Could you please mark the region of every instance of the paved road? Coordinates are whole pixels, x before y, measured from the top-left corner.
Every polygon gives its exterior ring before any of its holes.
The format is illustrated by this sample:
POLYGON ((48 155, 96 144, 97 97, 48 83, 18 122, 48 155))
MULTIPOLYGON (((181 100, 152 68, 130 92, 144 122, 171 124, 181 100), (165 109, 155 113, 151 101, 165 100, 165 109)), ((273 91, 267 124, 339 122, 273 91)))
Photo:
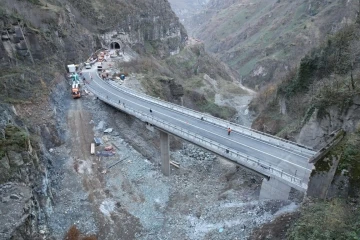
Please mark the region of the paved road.
POLYGON ((84 77, 90 82, 89 87, 93 91, 117 102, 119 101, 127 107, 131 108, 144 113, 161 119, 165 121, 202 136, 212 141, 217 142, 246 155, 261 160, 261 162, 281 169, 286 173, 290 174, 304 180, 302 181, 307 184, 310 173, 313 165, 308 163, 308 159, 315 154, 311 152, 305 153, 301 153, 294 150, 286 149, 242 133, 237 132, 233 130, 229 137, 225 128, 200 119, 157 104, 128 92, 124 89, 115 87, 104 81, 97 75, 96 70, 92 69, 87 71, 83 71, 84 77))

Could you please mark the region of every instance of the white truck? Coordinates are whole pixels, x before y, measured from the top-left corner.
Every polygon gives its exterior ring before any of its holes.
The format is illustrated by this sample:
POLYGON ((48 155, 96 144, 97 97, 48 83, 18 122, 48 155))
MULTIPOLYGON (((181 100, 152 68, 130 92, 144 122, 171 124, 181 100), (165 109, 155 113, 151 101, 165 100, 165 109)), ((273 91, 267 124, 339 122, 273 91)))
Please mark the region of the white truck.
POLYGON ((87 69, 91 69, 91 64, 89 62, 85 62, 85 68, 87 69))

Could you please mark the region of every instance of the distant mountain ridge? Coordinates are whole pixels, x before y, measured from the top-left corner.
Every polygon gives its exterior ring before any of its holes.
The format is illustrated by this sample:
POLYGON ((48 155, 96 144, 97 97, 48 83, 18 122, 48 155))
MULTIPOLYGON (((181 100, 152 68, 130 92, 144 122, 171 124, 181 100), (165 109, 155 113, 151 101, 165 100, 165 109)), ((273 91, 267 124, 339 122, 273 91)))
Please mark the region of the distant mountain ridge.
POLYGON ((206 6, 209 2, 211 0, 169 0, 170 5, 173 10, 177 15, 182 23, 189 26, 185 26, 186 28, 191 29, 191 25, 193 25, 188 21, 190 20, 192 16, 199 14, 206 6))
MULTIPOLYGON (((345 1, 341 0, 328 1, 322 0, 302 0, 294 1, 272 0, 210 0, 203 8, 189 19, 183 20, 189 34, 204 41, 207 50, 214 53, 221 59, 240 74, 245 85, 255 88, 283 77, 289 70, 297 65, 302 57, 311 49, 319 45, 327 35, 336 33, 342 27, 353 22, 356 17, 359 2, 354 0, 345 1)), ((169 2, 180 2, 175 0, 169 2)))

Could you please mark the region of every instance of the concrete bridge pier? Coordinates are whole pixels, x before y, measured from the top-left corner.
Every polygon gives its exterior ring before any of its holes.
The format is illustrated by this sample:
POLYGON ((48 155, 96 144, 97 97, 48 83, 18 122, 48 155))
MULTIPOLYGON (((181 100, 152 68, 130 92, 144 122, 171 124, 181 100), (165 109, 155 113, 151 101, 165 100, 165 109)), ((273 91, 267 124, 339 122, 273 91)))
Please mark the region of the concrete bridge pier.
POLYGON ((291 188, 291 187, 280 181, 274 178, 269 178, 271 179, 264 178, 262 182, 259 198, 259 200, 268 199, 286 200, 288 199, 291 188))
POLYGON ((170 158, 169 141, 169 137, 168 133, 161 131, 160 132, 160 143, 161 161, 161 168, 162 172, 165 176, 169 176, 170 174, 170 158))

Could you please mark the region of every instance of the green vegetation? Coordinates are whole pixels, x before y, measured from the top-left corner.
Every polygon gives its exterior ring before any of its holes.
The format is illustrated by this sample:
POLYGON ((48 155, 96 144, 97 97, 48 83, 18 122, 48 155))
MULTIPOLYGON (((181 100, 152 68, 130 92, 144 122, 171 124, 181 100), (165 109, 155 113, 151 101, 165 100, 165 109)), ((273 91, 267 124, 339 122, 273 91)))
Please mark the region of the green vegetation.
MULTIPOLYGON (((229 119, 237 112, 234 108, 220 106, 215 103, 215 91, 226 96, 232 96, 245 94, 247 92, 234 83, 226 68, 219 62, 208 56, 205 52, 202 44, 197 44, 184 49, 178 54, 167 58, 163 60, 147 57, 127 63, 123 63, 117 67, 122 72, 135 72, 143 74, 143 77, 138 76, 142 86, 148 95, 172 101, 172 96, 169 95, 171 84, 180 84, 184 90, 184 101, 188 100, 194 105, 190 106, 197 110, 207 112, 217 117, 229 119), (211 75, 209 79, 205 80, 205 74, 211 75)), ((147 45, 147 51, 151 51, 151 44, 147 45)))
MULTIPOLYGON (((341 82, 336 82, 337 86, 332 86, 321 93, 323 94, 333 90, 339 91, 342 90, 351 90, 356 86, 353 77, 351 79, 347 79, 346 73, 350 78, 356 59, 356 55, 359 54, 360 43, 358 41, 360 34, 360 29, 356 25, 351 25, 341 30, 334 36, 329 38, 326 44, 312 51, 302 59, 296 76, 282 83, 279 88, 280 93, 288 97, 292 96, 294 93, 307 92, 315 81, 318 81, 328 77, 333 74, 341 75, 341 82), (343 81, 348 80, 349 82, 343 81)), ((334 95, 332 91, 330 95, 334 95)), ((324 99, 329 99, 325 97, 324 99)))
POLYGON ((150 54, 155 54, 156 52, 156 50, 153 45, 154 45, 154 42, 150 41, 145 41, 144 45, 145 49, 145 51, 146 53, 152 55, 150 54))
MULTIPOLYGON (((40 68, 44 65, 39 64, 39 66, 32 68, 22 67, 4 68, 0 70, 3 73, 0 77, 0 82, 1 86, 5 86, 0 88, 0 100, 7 103, 16 104, 26 104, 35 102, 38 100, 43 100, 49 93, 48 88, 46 82, 42 79, 47 79, 49 82, 53 77, 52 73, 43 73, 40 68)), ((48 66, 48 69, 52 68, 54 66, 48 66)))
POLYGON ((214 116, 220 118, 228 120, 233 116, 236 114, 236 110, 233 108, 225 106, 220 106, 214 103, 214 102, 205 101, 203 102, 197 103, 198 107, 199 107, 200 111, 209 113, 214 116))
POLYGON ((14 125, 7 125, 5 129, 5 137, 4 139, 0 139, 0 159, 5 156, 6 152, 11 150, 16 151, 23 151, 27 150, 28 146, 29 136, 27 132, 26 132, 22 129, 14 125))
POLYGON ((338 29, 331 29, 331 23, 338 23, 342 26, 341 20, 345 18, 351 22, 357 9, 351 10, 358 2, 346 3, 340 0, 329 1, 322 5, 319 1, 302 1, 282 1, 276 4, 275 1, 263 1, 255 0, 250 2, 232 3, 219 3, 207 9, 203 14, 198 27, 194 27, 194 35, 204 40, 208 49, 214 52, 243 77, 243 83, 253 88, 257 85, 264 85, 264 81, 279 81, 278 76, 283 72, 282 68, 295 65, 305 53, 309 51, 311 46, 318 41, 323 39, 323 36, 338 29), (252 71, 259 65, 265 66, 269 75, 263 78, 251 76, 252 71), (263 56, 270 57, 276 61, 270 61, 263 56))
POLYGON ((253 58, 249 61, 248 61, 243 65, 241 67, 238 71, 243 75, 246 75, 250 73, 255 67, 258 60, 257 58, 253 58))
POLYGON ((194 76, 184 83, 184 88, 190 90, 198 89, 204 86, 204 82, 203 78, 196 76, 194 76))
POLYGON ((37 5, 42 5, 42 4, 40 0, 27 0, 31 3, 37 5))
POLYGON ((163 85, 162 87, 161 80, 165 77, 159 76, 154 75, 156 76, 150 74, 146 74, 144 78, 142 78, 141 83, 141 84, 145 89, 147 94, 154 97, 159 97, 163 99, 167 99, 165 97, 165 94, 163 90, 163 85))
POLYGON ((342 240, 360 240, 360 212, 347 205, 344 200, 336 199, 328 202, 324 201, 317 202, 304 207, 300 217, 294 225, 288 230, 287 239, 290 240, 327 240, 331 239, 342 240))
POLYGON ((359 150, 360 142, 360 128, 354 133, 348 134, 337 148, 333 150, 334 153, 341 154, 341 158, 336 174, 339 175, 344 171, 346 172, 349 177, 351 186, 355 191, 355 189, 360 190, 360 148, 359 150))
MULTIPOLYGON (((262 112, 262 116, 267 116, 276 115, 280 109, 279 100, 285 101, 287 110, 287 116, 281 128, 282 133, 280 134, 286 136, 285 129, 291 133, 296 132, 308 121, 316 109, 319 120, 328 115, 327 109, 331 106, 337 106, 344 114, 352 104, 352 99, 360 93, 360 80, 359 69, 360 63, 359 59, 360 53, 360 27, 355 23, 344 28, 334 35, 329 37, 327 41, 318 48, 314 49, 301 60, 299 67, 290 72, 282 81, 275 85, 275 90, 273 85, 263 89, 251 105, 252 109, 262 112), (302 118, 301 124, 297 124, 297 128, 286 126, 290 124, 294 125, 293 123, 302 118)), ((279 132, 273 132, 275 135, 279 132)))
MULTIPOLYGON (((273 84, 262 90, 252 104, 252 108, 260 112, 260 116, 254 122, 259 126, 265 124, 272 127, 273 133, 283 137, 298 132, 316 111, 318 119, 335 117, 330 115, 329 107, 336 108, 339 114, 346 115, 350 107, 354 105, 353 100, 360 95, 360 25, 354 24, 344 28, 334 35, 329 37, 327 41, 319 47, 313 50, 302 59, 298 68, 294 69, 279 84, 273 84), (287 111, 284 115, 279 115, 280 102, 285 102, 287 111)), ((360 240, 360 212, 356 210, 359 206, 348 204, 347 199, 334 199, 325 201, 316 200, 302 209, 301 216, 287 232, 287 240, 323 240, 327 239, 346 240, 350 239, 355 240, 360 240)), ((315 164, 316 170, 320 172, 330 170, 332 157, 341 158, 335 176, 346 175, 349 180, 349 197, 357 197, 360 190, 360 126, 357 126, 357 132, 347 132, 340 142, 325 155, 327 161, 322 160, 315 164)))

